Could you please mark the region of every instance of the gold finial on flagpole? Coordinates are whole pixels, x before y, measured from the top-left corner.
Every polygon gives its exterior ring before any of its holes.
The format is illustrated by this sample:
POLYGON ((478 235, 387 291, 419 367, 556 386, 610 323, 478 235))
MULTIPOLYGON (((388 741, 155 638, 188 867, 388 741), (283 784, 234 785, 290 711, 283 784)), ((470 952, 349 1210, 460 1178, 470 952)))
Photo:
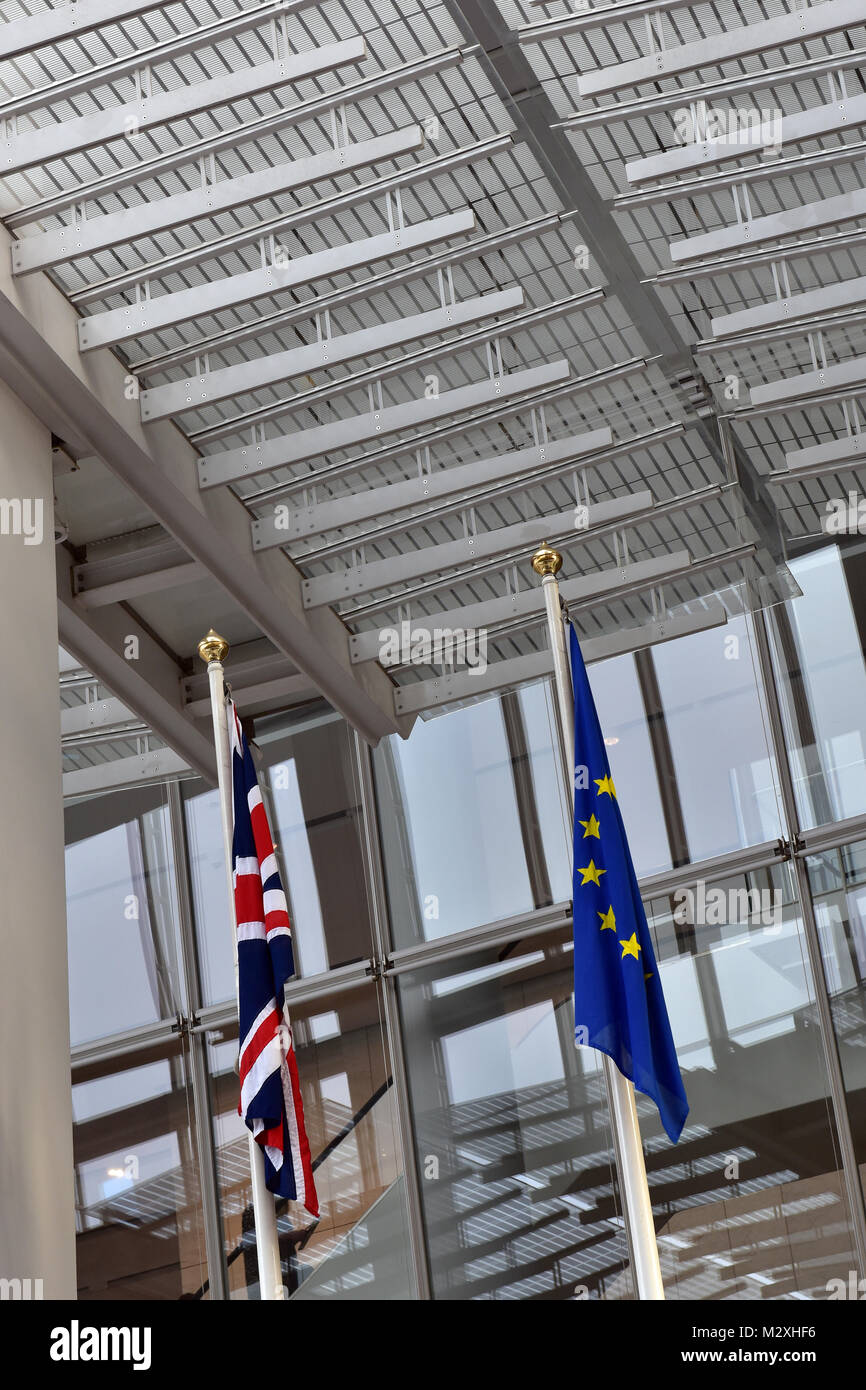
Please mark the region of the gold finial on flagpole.
POLYGON ((556 575, 562 566, 563 559, 560 553, 548 545, 542 545, 535 553, 532 558, 532 567, 539 576, 556 575))
POLYGON ((198 643, 198 651, 201 659, 207 663, 215 661, 223 662, 229 651, 229 643, 211 628, 203 639, 198 643))

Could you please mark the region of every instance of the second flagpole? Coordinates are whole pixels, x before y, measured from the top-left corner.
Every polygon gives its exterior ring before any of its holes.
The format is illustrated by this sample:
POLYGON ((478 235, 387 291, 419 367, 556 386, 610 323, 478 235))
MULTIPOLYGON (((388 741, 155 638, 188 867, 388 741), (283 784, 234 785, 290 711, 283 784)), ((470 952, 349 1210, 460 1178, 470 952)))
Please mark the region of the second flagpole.
MULTIPOLYGON (((637 1294, 640 1300, 664 1300, 665 1296, 633 1086, 620 1072, 611 1058, 602 1052, 603 1072, 607 1091, 625 1225, 637 1294)), ((533 570, 541 577, 554 667, 558 711, 566 762, 567 781, 573 802, 575 763, 574 728, 574 699, 570 665, 562 616, 557 574, 562 564, 561 554, 543 545, 532 557, 533 570)))
MULTIPOLYGON (((211 629, 198 645, 199 655, 207 664, 217 768, 235 977, 235 994, 238 998, 238 966, 237 933, 232 865, 232 846, 234 826, 231 746, 227 718, 223 662, 230 645, 211 629)), ((274 1198, 266 1185, 263 1153, 248 1129, 248 1139, 260 1296, 263 1301, 278 1301, 284 1299, 274 1198)))

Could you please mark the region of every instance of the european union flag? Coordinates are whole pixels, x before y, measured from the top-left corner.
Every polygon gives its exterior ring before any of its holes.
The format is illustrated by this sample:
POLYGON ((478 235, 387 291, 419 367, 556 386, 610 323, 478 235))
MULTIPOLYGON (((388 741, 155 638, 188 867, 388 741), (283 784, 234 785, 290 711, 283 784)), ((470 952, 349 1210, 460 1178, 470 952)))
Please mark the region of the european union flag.
POLYGON ((599 722, 577 636, 570 627, 570 643, 575 712, 574 862, 573 901, 575 989, 574 1008, 576 1042, 608 1053, 624 1076, 656 1102, 665 1130, 673 1143, 680 1138, 688 1108, 654 953, 599 722))

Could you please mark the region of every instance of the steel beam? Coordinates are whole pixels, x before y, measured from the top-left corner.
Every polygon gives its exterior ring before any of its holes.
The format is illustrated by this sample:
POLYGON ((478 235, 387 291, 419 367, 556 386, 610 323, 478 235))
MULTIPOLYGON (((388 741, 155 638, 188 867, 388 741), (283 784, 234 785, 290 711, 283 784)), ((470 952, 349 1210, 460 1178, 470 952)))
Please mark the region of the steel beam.
POLYGON ((227 253, 255 243, 265 243, 269 237, 333 216, 362 204, 368 204, 391 193, 476 162, 511 146, 514 138, 509 134, 501 134, 376 179, 303 206, 279 213, 261 222, 233 230, 211 241, 164 255, 157 260, 123 271, 71 293, 68 298, 76 306, 100 301, 190 266, 200 266, 203 260, 216 261, 227 253))
POLYGON ((465 412, 499 399, 516 396, 568 377, 571 369, 566 358, 534 368, 507 374, 442 393, 437 397, 418 399, 306 429, 287 435, 212 454, 199 460, 199 485, 206 490, 327 454, 452 415, 465 412))
MULTIPOLYGON (((626 164, 625 169, 628 182, 634 184, 662 178, 755 154, 775 144, 787 146, 866 123, 866 92, 850 97, 845 97, 831 103, 797 112, 781 118, 777 132, 772 124, 759 123, 754 138, 741 139, 721 138, 698 141, 691 140, 676 147, 626 164)), ((766 168, 768 173, 774 172, 775 166, 768 158, 766 168)))
MULTIPOLYGON (((493 424, 512 415, 546 405, 572 394, 575 385, 570 378, 564 383, 536 390, 515 404, 511 400, 496 401, 484 409, 475 412, 471 421, 458 420, 434 425, 412 437, 408 444, 387 442, 356 457, 325 465, 317 469, 315 476, 307 474, 263 487, 244 500, 251 506, 258 506, 306 489, 312 484, 326 484, 336 477, 345 477, 354 472, 377 465, 407 452, 438 444, 480 426, 493 424)), ((605 383, 645 370, 648 364, 645 358, 634 358, 602 370, 590 377, 580 377, 580 389, 589 388, 593 379, 605 383)))
POLYGON ((326 377, 320 384, 261 406, 256 406, 219 422, 190 432, 189 437, 198 448, 227 437, 245 436, 248 429, 275 421, 302 410, 312 410, 335 396, 379 383, 412 370, 423 370, 431 363, 451 353, 462 352, 489 343, 492 337, 507 338, 576 311, 585 303, 585 296, 575 295, 558 301, 524 309, 510 316, 501 318, 492 326, 485 323, 463 332, 457 337, 421 346, 383 362, 361 367, 335 380, 326 377))
MULTIPOLYGON (((623 457, 632 457, 635 451, 682 436, 687 428, 683 422, 675 422, 665 427, 604 446, 596 453, 547 462, 528 478, 522 475, 502 478, 467 492, 426 504, 422 521, 427 524, 488 501, 498 502, 504 498, 526 491, 529 486, 540 486, 574 472, 576 468, 595 467, 601 462, 623 457)), ((379 523, 364 530, 340 534, 303 551, 305 565, 334 557, 347 551, 402 533, 418 523, 421 518, 415 516, 390 518, 386 515, 379 523)))
MULTIPOLYGON (((253 555, 249 539, 249 516, 240 500, 226 489, 205 498, 197 487, 195 450, 169 421, 141 427, 137 402, 126 399, 124 366, 109 351, 82 359, 77 348, 77 315, 58 287, 42 275, 19 283, 10 276, 8 258, 0 254, 0 376, 61 440, 71 428, 84 451, 102 460, 175 540, 211 574, 275 648, 284 653, 370 743, 396 730, 390 682, 378 668, 352 668, 348 655, 348 633, 336 615, 324 612, 311 617, 303 612, 299 573, 284 554, 253 555)), ((146 714, 110 674, 96 670, 113 692, 138 713, 146 714)), ((60 643, 92 670, 94 664, 61 627, 60 643)), ((117 671, 135 672, 136 662, 124 660, 122 643, 116 649, 117 671)), ((129 621, 126 610, 109 608, 84 614, 89 624, 117 611, 129 621)), ((171 735, 150 716, 147 723, 170 743, 171 735)), ((0 253, 11 239, 0 228, 0 253)), ((214 757, 212 738, 206 738, 208 762, 214 757)), ((181 713, 179 723, 189 733, 189 720, 181 713)))
MULTIPOLYGON (((484 560, 521 546, 540 542, 551 536, 575 531, 575 506, 567 511, 548 516, 536 517, 488 532, 470 533, 458 539, 422 548, 303 581, 302 590, 305 609, 338 603, 346 599, 408 581, 430 573, 460 568, 479 560, 484 560)), ((654 502, 649 490, 589 505, 585 534, 613 522, 623 522, 650 509, 654 502)), ((398 592, 393 602, 400 603, 398 592)))
MULTIPOLYGON (((274 264, 252 271, 208 281, 204 284, 82 318, 79 327, 79 345, 82 352, 110 345, 234 306, 340 274, 355 267, 402 254, 410 250, 471 232, 475 226, 475 214, 470 208, 289 260, 285 265, 274 264)), ((307 315, 316 309, 316 300, 298 311, 307 315)), ((259 320, 251 326, 257 333, 259 320)), ((193 348, 183 350, 187 358, 193 348)))
MULTIPOLYGON (((545 606, 542 588, 535 587, 494 599, 451 609, 418 614, 406 624, 410 630, 459 629, 489 632, 491 628, 499 629, 519 621, 543 615, 545 606)), ((662 581, 683 573, 691 563, 690 552, 684 550, 570 579, 559 586, 564 599, 577 602, 607 595, 615 597, 621 589, 662 581)), ((402 664, 380 655, 382 629, 372 629, 350 637, 350 654, 353 664, 377 659, 385 668, 402 664)), ((393 623, 386 631, 393 631, 393 623)))
POLYGON ((581 97, 595 96, 658 81, 677 74, 712 67, 766 50, 777 49, 857 26, 863 22, 861 0, 826 0, 826 2, 779 15, 753 25, 742 26, 683 45, 660 49, 647 56, 592 71, 578 77, 578 92, 581 97))
POLYGON ((172 34, 167 38, 119 57, 111 57, 102 62, 0 101, 0 120, 57 104, 74 96, 149 66, 153 67, 222 40, 261 26, 286 11, 281 0, 268 0, 236 15, 217 19, 182 33, 172 34))
MULTIPOLYGON (((219 330, 204 337, 141 359, 131 361, 130 370, 144 377, 190 361, 196 355, 219 352, 226 348, 308 318, 312 311, 319 313, 371 298, 379 291, 405 284, 440 269, 483 257, 490 252, 527 240, 566 221, 568 214, 553 212, 478 238, 471 242, 445 248, 407 265, 392 267, 348 285, 318 295, 312 300, 258 315, 254 320, 219 330)), ((573 297, 576 302, 588 304, 604 298, 604 289, 594 289, 573 297)), ((474 214, 467 208, 466 217, 473 218, 474 214)))
POLYGON ((750 246, 760 242, 775 240, 866 216, 866 187, 743 222, 696 235, 670 244, 669 249, 672 260, 676 262, 708 257, 742 246, 750 246))
POLYGON ((68 3, 52 8, 44 8, 29 16, 0 25, 0 59, 8 59, 66 39, 79 36, 101 26, 114 24, 157 8, 161 0, 69 0, 68 3))
MULTIPOLYGON (((188 558, 179 563, 125 578, 79 589, 77 596, 78 602, 83 609, 90 609, 103 607, 190 584, 206 577, 207 572, 202 565, 188 558)), ((86 572, 90 566, 85 564, 76 567, 76 581, 86 585, 88 578, 86 572)))
POLYGON ((568 131, 616 122, 629 121, 667 110, 683 108, 696 101, 710 102, 717 97, 726 97, 741 92, 752 94, 757 91, 771 90, 780 83, 788 84, 799 78, 815 78, 827 73, 860 66, 866 59, 866 49, 852 49, 839 53, 825 54, 790 63, 781 68, 764 68, 758 74, 752 73, 676 88, 660 93, 645 94, 631 99, 622 99, 604 106, 596 106, 583 111, 575 111, 553 124, 555 129, 568 131))
MULTIPOLYGON (((551 38, 560 38, 595 27, 638 21, 649 15, 693 4, 694 0, 643 0, 621 0, 621 3, 603 4, 584 9, 581 13, 542 20, 520 27, 516 32, 518 40, 523 46, 543 42, 551 38)), ((529 0, 530 5, 546 5, 550 0, 529 0)))
POLYGON ((253 549, 265 549, 354 524, 375 516, 382 516, 412 508, 428 505, 431 501, 511 477, 523 477, 552 464, 574 460, 612 444, 612 432, 607 427, 562 440, 549 440, 528 448, 477 460, 433 473, 421 473, 415 478, 315 504, 292 508, 286 506, 252 522, 253 549))
MULTIPOLYGON (((858 432, 802 449, 786 452, 785 457, 786 468, 793 474, 808 472, 812 475, 817 475, 823 472, 830 472, 847 467, 854 467, 866 461, 866 433, 858 432)), ((774 479, 780 476, 774 474, 774 479)))
POLYGON ((791 324, 803 318, 827 315, 866 304, 866 275, 823 286, 817 289, 787 296, 768 303, 713 318, 710 327, 717 340, 736 334, 791 324))
MULTIPOLYGON (((416 713, 543 678, 553 673, 553 658, 549 649, 536 653, 491 663, 483 671, 478 667, 468 670, 444 671, 433 679, 403 685, 394 692, 395 709, 399 714, 416 713)), ((611 634, 581 640, 581 649, 585 662, 589 664, 722 625, 727 622, 727 613, 720 601, 712 599, 697 613, 677 614, 632 629, 620 630, 611 634)))
POLYGON ((452 47, 340 86, 330 92, 314 96, 288 107, 281 107, 232 126, 217 129, 187 144, 177 145, 150 155, 135 164, 122 165, 107 172, 23 204, 4 216, 4 225, 14 229, 55 216, 70 207, 104 199, 109 195, 184 166, 200 165, 203 159, 276 134, 299 122, 321 118, 339 108, 388 91, 403 84, 433 76, 462 61, 462 50, 452 47))
MULTIPOLYGON (((321 371, 357 357, 370 356, 410 341, 443 333, 459 326, 492 317, 523 304, 525 295, 519 285, 501 291, 446 305, 438 309, 390 321, 333 338, 323 338, 296 348, 265 356, 142 392, 140 398, 142 421, 173 416, 303 375, 321 371)), ((449 340, 441 346, 456 349, 460 346, 459 340, 449 340)), ((332 389, 344 390, 344 382, 332 382, 332 389)), ((292 402, 281 403, 286 411, 292 408, 292 402)))
POLYGON ((777 247, 771 247, 752 252, 744 251, 715 259, 705 258, 696 262, 687 262, 647 277, 644 283, 655 286, 661 286, 696 281, 706 278, 713 278, 720 274, 776 263, 782 257, 789 261, 805 258, 814 253, 834 252, 860 245, 866 240, 866 230, 858 228, 854 231, 833 233, 828 236, 818 236, 805 241, 797 241, 777 247))
POLYGON ((619 210, 651 205, 676 199, 687 198, 780 177, 790 177, 797 174, 847 163, 858 163, 866 152, 866 140, 851 144, 843 144, 793 155, 779 155, 748 166, 716 173, 702 174, 685 179, 659 184, 613 198, 612 206, 619 210))
POLYGON ((750 388, 751 405, 763 408, 783 409, 789 406, 839 395, 850 396, 866 389, 866 357, 858 357, 807 372, 785 377, 780 380, 750 388))
MULTIPOLYGON (((423 128, 414 124, 377 137, 204 186, 198 189, 140 204, 117 213, 88 218, 59 229, 28 236, 15 243, 12 255, 13 273, 18 276, 74 260, 110 246, 135 241, 177 226, 209 218, 242 205, 253 204, 274 196, 358 168, 383 162, 420 148, 424 142, 423 128)), ((199 247, 199 259, 207 253, 207 243, 199 247)))
MULTIPOLYGON (((625 523, 617 519, 595 526, 592 539, 600 539, 642 522, 668 518, 680 512, 721 498, 726 490, 736 485, 730 484, 725 487, 710 485, 691 493, 678 496, 672 500, 656 504, 633 516, 625 523)), ((453 583, 456 577, 454 572, 448 574, 438 574, 398 593, 341 610, 341 617, 347 622, 353 623, 374 613, 404 610, 407 604, 422 596, 426 596, 453 583)), ((479 559, 472 561, 471 576, 473 581, 501 571, 506 564, 516 563, 525 558, 525 547, 523 542, 505 554, 498 554, 487 560, 479 559)), ((547 535, 546 543, 568 545, 574 543, 576 532, 573 513, 569 513, 571 524, 557 535, 547 535)), ((305 563, 302 556, 297 563, 305 563)), ((465 569, 461 578, 466 578, 465 569)))
MULTIPOLYGON (((32 15, 0 25, 0 59, 8 59, 66 39, 78 37, 99 27, 113 25, 160 7, 164 0, 68 0, 68 3, 49 9, 42 9, 32 15)), ((285 14, 292 14, 311 6, 316 0, 282 0, 278 10, 285 14)))
POLYGON ((61 735, 63 739, 72 738, 78 735, 111 729, 137 720, 137 716, 121 701, 114 697, 99 699, 61 708, 61 735))
POLYGON ((58 552, 57 578, 59 640, 66 651, 113 693, 114 697, 163 739, 184 761, 214 786, 217 777, 213 744, 206 728, 197 728, 184 712, 181 684, 182 670, 161 645, 156 642, 131 613, 118 607, 102 609, 98 614, 85 610, 73 595, 71 579, 71 558, 62 547, 58 552))
POLYGON ((366 54, 366 41, 358 37, 254 66, 223 73, 218 76, 140 98, 136 101, 65 121, 55 122, 0 140, 0 172, 7 174, 51 161, 105 142, 122 139, 134 139, 154 128, 177 119, 184 119, 209 109, 222 107, 260 92, 278 89, 316 74, 334 70, 341 66, 362 61, 366 54))
POLYGON ((191 770, 184 760, 171 748, 163 747, 127 757, 108 760, 75 770, 65 771, 62 778, 64 799, 93 795, 110 790, 117 790, 155 781, 163 781, 170 777, 188 774, 191 770))

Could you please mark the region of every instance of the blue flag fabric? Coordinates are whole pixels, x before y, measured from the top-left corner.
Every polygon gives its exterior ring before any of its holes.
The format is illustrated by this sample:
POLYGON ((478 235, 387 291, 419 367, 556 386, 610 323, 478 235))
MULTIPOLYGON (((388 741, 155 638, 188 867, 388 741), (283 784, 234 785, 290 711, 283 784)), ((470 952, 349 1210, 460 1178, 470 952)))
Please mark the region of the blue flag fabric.
POLYGON ((574 1009, 576 1042, 607 1053, 636 1089, 654 1099, 671 1142, 679 1140, 688 1110, 656 961, 596 710, 577 636, 570 626, 570 644, 575 713, 574 868, 573 889, 574 963, 575 980, 574 1009))

